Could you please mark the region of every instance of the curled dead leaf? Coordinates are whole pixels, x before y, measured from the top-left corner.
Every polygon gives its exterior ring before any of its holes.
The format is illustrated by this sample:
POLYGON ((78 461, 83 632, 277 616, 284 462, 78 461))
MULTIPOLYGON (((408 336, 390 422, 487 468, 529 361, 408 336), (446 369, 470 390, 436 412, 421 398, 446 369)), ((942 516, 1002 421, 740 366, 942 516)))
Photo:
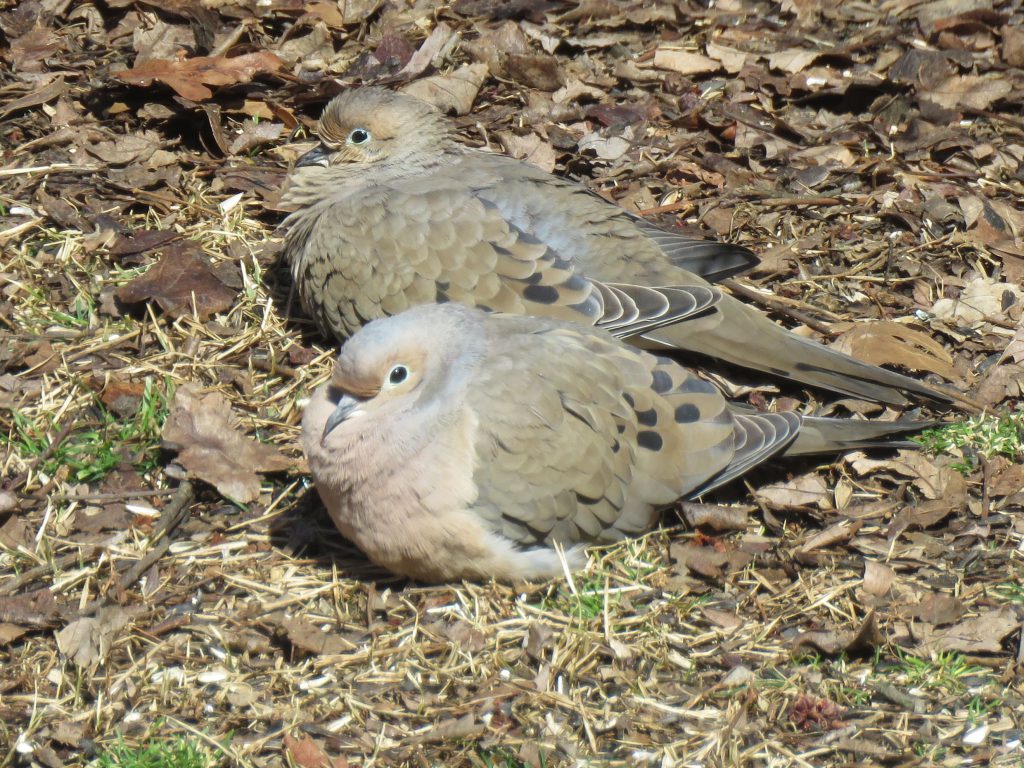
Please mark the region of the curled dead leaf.
POLYGON ((200 319, 204 319, 231 306, 238 293, 223 282, 203 255, 198 244, 190 241, 176 241, 166 247, 158 263, 151 267, 143 274, 118 287, 115 294, 120 301, 130 304, 152 299, 166 312, 175 317, 194 314, 200 319))
POLYGON ((487 64, 476 63, 464 65, 450 74, 437 75, 417 80, 403 87, 403 92, 432 104, 445 112, 453 112, 459 115, 468 114, 480 88, 489 71, 487 64))
POLYGON ((258 473, 280 471, 288 468, 291 462, 274 447, 245 436, 239 431, 229 403, 223 396, 215 392, 201 392, 197 386, 183 383, 176 391, 172 408, 164 428, 162 438, 164 447, 180 452, 176 460, 189 474, 213 485, 226 497, 242 503, 252 502, 259 496, 261 481, 258 473))
POLYGON ((151 59, 130 70, 119 70, 111 74, 129 84, 145 87, 156 81, 166 84, 181 96, 192 101, 203 101, 211 98, 213 93, 208 86, 222 86, 250 82, 257 74, 277 72, 283 64, 280 58, 268 51, 260 51, 229 58, 221 56, 195 57, 188 59, 151 59))
POLYGON ((868 649, 881 644, 883 639, 877 625, 874 612, 870 611, 855 630, 844 630, 838 629, 810 631, 802 633, 795 641, 796 646, 810 645, 827 654, 833 655, 843 651, 854 651, 868 649))
POLYGON ((873 365, 900 365, 911 370, 933 372, 949 380, 954 380, 958 378, 952 363, 952 358, 942 345, 930 336, 900 323, 889 321, 856 324, 831 347, 873 365))
POLYGON ((929 653, 952 650, 968 653, 984 652, 993 653, 1001 651, 1003 639, 1021 626, 1021 621, 1012 608, 1004 606, 943 629, 933 629, 925 625, 920 633, 922 638, 919 646, 922 652, 929 653))

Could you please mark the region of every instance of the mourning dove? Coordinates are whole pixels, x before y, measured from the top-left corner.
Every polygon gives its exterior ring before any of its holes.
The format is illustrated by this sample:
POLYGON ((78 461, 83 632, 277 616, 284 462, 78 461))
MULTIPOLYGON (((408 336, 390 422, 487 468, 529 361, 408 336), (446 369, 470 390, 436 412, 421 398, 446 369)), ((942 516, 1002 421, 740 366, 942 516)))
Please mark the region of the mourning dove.
POLYGON ((753 254, 739 246, 693 239, 662 230, 572 182, 551 175, 519 160, 457 145, 451 124, 431 106, 414 98, 373 87, 348 90, 328 104, 319 123, 320 146, 300 158, 281 200, 297 209, 289 218, 285 249, 302 303, 324 331, 343 341, 368 321, 423 303, 455 301, 492 310, 552 317, 603 326, 643 347, 684 350, 841 393, 892 404, 906 404, 905 392, 946 404, 950 397, 906 376, 867 364, 794 334, 708 283, 749 267, 753 254))
POLYGON ((683 497, 704 493, 733 479, 777 453, 799 454, 894 443, 885 437, 923 425, 860 422, 804 417, 796 413, 760 413, 731 406, 717 389, 673 361, 624 344, 603 330, 547 318, 491 313, 452 303, 421 306, 368 324, 343 346, 330 382, 316 391, 303 413, 302 442, 319 494, 338 529, 374 561, 395 573, 420 580, 549 578, 563 571, 554 545, 563 547, 570 568, 583 565, 585 544, 610 542, 649 530, 663 508, 683 497))

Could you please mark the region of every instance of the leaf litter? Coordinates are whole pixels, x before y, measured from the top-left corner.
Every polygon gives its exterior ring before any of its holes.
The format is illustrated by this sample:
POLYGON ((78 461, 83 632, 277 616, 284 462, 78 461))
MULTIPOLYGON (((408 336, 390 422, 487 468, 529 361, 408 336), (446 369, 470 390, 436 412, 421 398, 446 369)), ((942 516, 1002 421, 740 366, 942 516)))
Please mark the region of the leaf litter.
MULTIPOLYGON (((1015 3, 935 0, 878 4, 589 2, 460 0, 448 6, 380 0, 201 4, 25 0, 0 4, 4 77, 0 85, 0 417, 5 437, 0 493, 0 746, 25 764, 84 765, 83 747, 206 734, 224 765, 425 765, 844 765, 853 760, 1016 765, 1021 728, 1022 504, 1020 405, 1024 128, 1016 107, 1024 90, 1024 18, 1015 3), (274 205, 287 165, 301 154, 322 103, 350 83, 380 83, 414 92, 455 116, 465 142, 500 148, 688 234, 727 238, 756 249, 763 261, 733 288, 787 325, 870 361, 961 387, 985 412, 915 450, 776 464, 732 488, 679 510, 683 524, 597 553, 572 583, 422 587, 392 580, 339 538, 309 490, 296 440, 302 401, 327 374, 332 349, 289 302, 288 270, 277 262, 282 214, 274 205), (90 454, 96 467, 81 482, 69 459, 90 454), (157 735, 145 724, 152 711, 164 716, 157 735)), ((894 419, 901 413, 722 371, 711 372, 750 405, 894 419)))

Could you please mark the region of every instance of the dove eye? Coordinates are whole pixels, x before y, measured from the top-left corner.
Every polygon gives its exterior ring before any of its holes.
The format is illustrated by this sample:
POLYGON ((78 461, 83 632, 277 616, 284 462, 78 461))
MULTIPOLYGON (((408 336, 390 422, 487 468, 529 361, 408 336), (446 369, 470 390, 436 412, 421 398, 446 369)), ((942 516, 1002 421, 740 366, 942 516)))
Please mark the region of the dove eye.
POLYGON ((360 128, 356 128, 351 131, 348 137, 348 142, 352 144, 360 145, 365 143, 370 140, 370 134, 367 130, 360 128))
POLYGON ((408 378, 409 372, 406 366, 402 365, 396 365, 390 369, 388 376, 388 383, 392 385, 397 385, 403 383, 408 378))

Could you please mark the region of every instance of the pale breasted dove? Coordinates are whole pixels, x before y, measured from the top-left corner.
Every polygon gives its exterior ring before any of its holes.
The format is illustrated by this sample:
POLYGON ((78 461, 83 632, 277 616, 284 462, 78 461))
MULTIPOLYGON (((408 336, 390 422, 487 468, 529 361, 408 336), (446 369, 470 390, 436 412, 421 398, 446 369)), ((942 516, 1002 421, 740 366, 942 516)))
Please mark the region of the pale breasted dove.
POLYGON ((787 331, 759 312, 710 286, 709 282, 745 269, 751 262, 751 252, 737 246, 693 239, 659 229, 580 186, 512 158, 458 145, 449 122, 429 104, 376 87, 347 90, 328 104, 319 123, 320 146, 300 158, 281 200, 297 209, 289 218, 285 247, 300 298, 310 314, 327 333, 344 340, 368 321, 421 303, 454 301, 498 311, 546 316, 603 326, 641 346, 692 352, 841 393, 894 404, 905 404, 905 392, 948 404, 950 397, 906 376, 864 363, 787 331))
POLYGON ((396 573, 421 580, 547 578, 562 572, 554 544, 564 547, 570 568, 582 565, 586 543, 607 543, 650 529, 665 506, 722 485, 777 453, 828 452, 891 443, 885 436, 928 425, 863 422, 804 417, 796 413, 761 413, 730 405, 717 389, 676 363, 622 343, 603 330, 548 318, 492 313, 451 303, 420 306, 368 324, 344 345, 330 381, 315 392, 305 410, 301 439, 318 492, 337 527, 375 562, 396 573))

